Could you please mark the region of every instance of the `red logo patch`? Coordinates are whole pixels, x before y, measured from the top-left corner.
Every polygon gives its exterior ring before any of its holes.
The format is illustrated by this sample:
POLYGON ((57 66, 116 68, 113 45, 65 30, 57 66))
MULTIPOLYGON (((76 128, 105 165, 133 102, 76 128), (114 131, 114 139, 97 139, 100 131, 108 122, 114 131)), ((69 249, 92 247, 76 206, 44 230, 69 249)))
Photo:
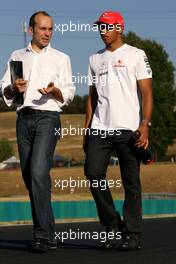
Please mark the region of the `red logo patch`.
POLYGON ((121 61, 120 59, 116 61, 118 62, 114 64, 116 65, 112 65, 115 67, 125 67, 125 65, 122 61, 122 59, 121 61))

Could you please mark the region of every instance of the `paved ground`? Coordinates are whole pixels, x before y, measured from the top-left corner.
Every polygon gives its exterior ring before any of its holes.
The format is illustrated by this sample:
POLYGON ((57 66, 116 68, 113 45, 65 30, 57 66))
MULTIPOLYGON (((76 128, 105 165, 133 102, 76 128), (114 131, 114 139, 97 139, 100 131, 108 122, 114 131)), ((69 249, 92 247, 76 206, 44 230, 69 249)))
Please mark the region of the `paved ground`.
MULTIPOLYGON (((133 252, 121 252, 115 251, 105 252, 100 250, 101 243, 97 240, 89 239, 84 240, 78 239, 68 239, 63 242, 59 241, 57 250, 53 252, 49 252, 40 254, 27 253, 27 244, 32 240, 32 228, 30 225, 26 226, 16 226, 0 227, 0 264, 12 264, 10 263, 18 264, 26 263, 39 264, 48 264, 55 263, 72 264, 76 263, 87 264, 111 263, 124 264, 176 264, 176 218, 164 218, 162 219, 148 219, 144 220, 143 229, 144 244, 141 250, 133 252)), ((57 234, 60 232, 69 232, 69 230, 78 234, 82 231, 90 232, 91 236, 97 232, 104 231, 99 223, 89 223, 80 223, 60 224, 56 225, 56 230, 57 234)))

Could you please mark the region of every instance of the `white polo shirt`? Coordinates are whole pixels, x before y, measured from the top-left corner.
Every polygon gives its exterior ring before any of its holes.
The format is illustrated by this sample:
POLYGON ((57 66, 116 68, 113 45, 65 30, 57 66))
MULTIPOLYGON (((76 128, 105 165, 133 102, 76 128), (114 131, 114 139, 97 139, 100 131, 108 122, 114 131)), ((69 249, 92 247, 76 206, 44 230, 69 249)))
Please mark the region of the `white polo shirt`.
POLYGON ((137 90, 137 80, 152 78, 152 72, 146 55, 144 51, 135 47, 125 44, 124 45, 112 52, 104 49, 89 57, 89 68, 88 72, 89 86, 95 86, 98 94, 98 101, 92 121, 91 128, 97 129, 108 130, 114 129, 115 130, 121 129, 134 131, 138 128, 140 120, 140 107, 137 90))

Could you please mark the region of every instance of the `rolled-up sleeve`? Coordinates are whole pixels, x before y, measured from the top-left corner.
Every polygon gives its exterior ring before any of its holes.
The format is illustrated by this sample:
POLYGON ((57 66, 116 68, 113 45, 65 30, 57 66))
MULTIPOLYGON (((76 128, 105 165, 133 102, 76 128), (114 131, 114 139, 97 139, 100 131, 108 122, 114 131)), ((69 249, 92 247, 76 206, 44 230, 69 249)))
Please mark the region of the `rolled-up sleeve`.
POLYGON ((69 56, 66 56, 63 62, 62 67, 61 76, 59 85, 59 89, 61 90, 64 101, 65 102, 61 105, 67 105, 73 100, 75 92, 75 86, 72 80, 72 73, 71 64, 69 56))
POLYGON ((7 99, 4 94, 4 89, 11 84, 11 80, 10 69, 9 63, 12 58, 12 56, 7 63, 4 76, 3 77, 1 81, 1 90, 2 96, 4 101, 8 107, 11 107, 13 103, 14 97, 10 99, 7 99))

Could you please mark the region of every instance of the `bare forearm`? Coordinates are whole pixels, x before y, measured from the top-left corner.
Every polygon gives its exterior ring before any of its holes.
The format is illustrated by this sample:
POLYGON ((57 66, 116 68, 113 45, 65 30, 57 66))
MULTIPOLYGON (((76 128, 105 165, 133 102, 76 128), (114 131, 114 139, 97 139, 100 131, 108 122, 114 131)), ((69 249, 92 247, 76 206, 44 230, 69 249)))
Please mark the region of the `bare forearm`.
POLYGON ((92 116, 93 111, 91 102, 91 98, 90 94, 87 101, 86 110, 85 123, 84 127, 87 128, 89 127, 92 117, 92 116))
POLYGON ((152 90, 150 90, 146 92, 143 92, 142 97, 142 111, 143 119, 146 120, 151 120, 152 116, 153 106, 153 101, 152 90))
POLYGON ((95 111, 95 109, 97 105, 98 95, 97 96, 96 88, 94 86, 90 86, 89 90, 89 94, 86 107, 86 113, 85 124, 85 128, 89 127, 94 113, 95 111))
POLYGON ((138 81, 138 83, 142 98, 142 109, 143 119, 147 120, 151 120, 153 108, 153 100, 152 83, 152 79, 145 79, 138 81))
POLYGON ((11 89, 10 87, 12 86, 10 85, 6 87, 5 87, 4 91, 4 95, 8 100, 13 98, 14 94, 11 89))
POLYGON ((148 139, 149 133, 149 121, 151 120, 153 107, 153 103, 152 86, 152 79, 148 78, 150 79, 143 79, 138 81, 138 83, 142 98, 142 121, 139 125, 138 130, 140 131, 141 135, 136 144, 138 147, 142 147, 142 145, 145 149, 147 148, 149 143, 148 139))
POLYGON ((87 150, 86 143, 86 136, 90 134, 88 132, 89 130, 93 114, 92 100, 91 96, 91 92, 90 90, 90 94, 89 94, 86 106, 86 112, 85 121, 84 128, 85 128, 83 136, 83 147, 85 154, 87 150))

